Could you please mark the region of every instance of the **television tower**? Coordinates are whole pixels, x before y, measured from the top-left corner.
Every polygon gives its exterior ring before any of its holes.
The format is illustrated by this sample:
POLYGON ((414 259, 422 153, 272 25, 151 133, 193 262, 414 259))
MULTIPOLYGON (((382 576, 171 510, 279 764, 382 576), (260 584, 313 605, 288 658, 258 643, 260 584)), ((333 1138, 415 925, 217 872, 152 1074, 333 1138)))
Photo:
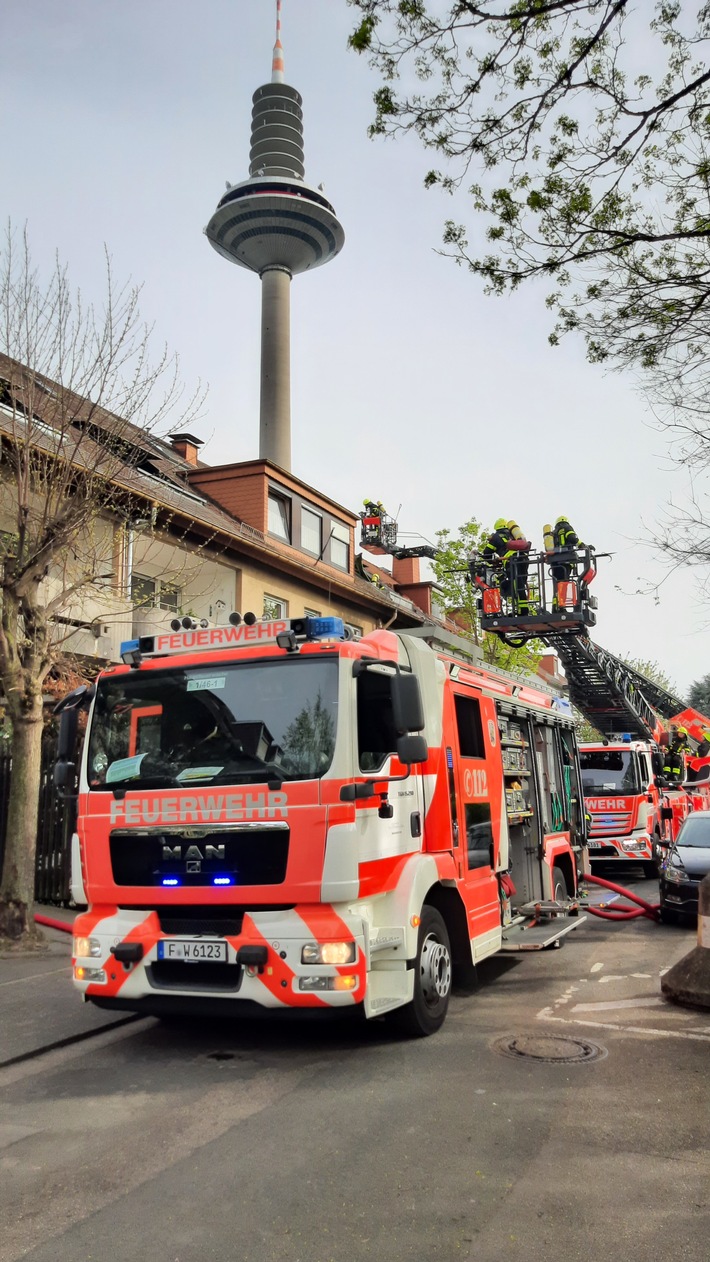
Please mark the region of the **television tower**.
POLYGON ((229 186, 205 230, 211 245, 227 259, 260 275, 262 287, 260 422, 259 456, 289 471, 291 466, 290 367, 290 285, 292 277, 332 260, 344 245, 344 232, 332 206, 321 192, 305 184, 302 114, 302 98, 296 90, 285 83, 281 27, 281 0, 277 0, 276 29, 271 82, 256 89, 253 99, 249 179, 229 186))

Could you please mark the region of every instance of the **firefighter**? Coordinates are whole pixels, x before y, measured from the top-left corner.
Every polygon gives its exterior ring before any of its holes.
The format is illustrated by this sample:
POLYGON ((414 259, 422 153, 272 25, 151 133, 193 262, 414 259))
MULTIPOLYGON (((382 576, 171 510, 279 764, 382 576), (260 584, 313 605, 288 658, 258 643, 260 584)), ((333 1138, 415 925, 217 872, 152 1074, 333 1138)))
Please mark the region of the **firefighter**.
POLYGON ((381 500, 376 502, 366 498, 363 500, 364 512, 361 516, 376 518, 381 518, 386 514, 381 500))
POLYGON ((558 607, 557 590, 557 583, 569 581, 572 572, 573 564, 571 559, 563 559, 564 554, 569 554, 571 549, 584 546, 566 517, 562 515, 556 519, 554 529, 550 524, 543 526, 543 546, 549 560, 551 576, 555 584, 555 592, 552 606, 554 610, 558 607))
POLYGON ((670 780, 680 784, 685 778, 685 758, 690 752, 687 729, 678 726, 672 739, 666 749, 663 770, 663 774, 670 780))
POLYGON ((494 530, 489 536, 481 552, 482 559, 485 565, 499 568, 501 575, 500 586, 502 594, 513 602, 514 612, 528 613, 527 577, 528 567, 528 559, 527 555, 530 545, 515 521, 498 518, 494 524, 494 530))

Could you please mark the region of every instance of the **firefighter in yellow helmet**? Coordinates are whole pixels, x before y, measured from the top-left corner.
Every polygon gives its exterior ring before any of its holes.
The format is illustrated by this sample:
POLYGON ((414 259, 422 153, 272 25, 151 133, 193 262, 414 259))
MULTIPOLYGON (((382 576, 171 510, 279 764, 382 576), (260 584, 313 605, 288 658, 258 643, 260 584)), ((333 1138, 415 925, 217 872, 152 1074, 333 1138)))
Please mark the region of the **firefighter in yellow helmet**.
POLYGON ((514 613, 528 613, 527 575, 529 562, 527 556, 530 546, 517 523, 513 520, 498 518, 494 524, 494 529, 488 537, 481 554, 485 565, 501 567, 501 580, 500 585, 502 594, 511 601, 514 613))
MULTIPOLYGON (((550 562, 550 574, 555 584, 568 581, 572 573, 573 563, 570 554, 572 550, 584 546, 566 516, 559 516, 556 520, 554 529, 550 524, 543 526, 543 543, 545 552, 550 562)), ((553 608, 557 608, 556 586, 553 602, 553 608)))
POLYGON ((686 727, 679 726, 675 731, 665 753, 663 773, 670 780, 680 783, 685 779, 686 765, 686 757, 691 751, 686 727))

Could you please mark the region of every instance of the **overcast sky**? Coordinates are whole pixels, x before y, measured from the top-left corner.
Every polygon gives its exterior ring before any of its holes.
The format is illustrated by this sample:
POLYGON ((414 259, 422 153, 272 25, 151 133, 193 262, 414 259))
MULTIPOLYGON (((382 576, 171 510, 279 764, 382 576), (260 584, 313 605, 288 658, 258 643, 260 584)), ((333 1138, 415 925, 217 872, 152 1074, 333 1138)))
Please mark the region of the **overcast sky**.
MULTIPOLYGON (((543 523, 565 512, 584 540, 615 556, 600 563, 597 642, 616 653, 651 658, 683 689, 709 671, 708 613, 689 574, 676 574, 661 586, 659 602, 634 592, 666 572, 641 541, 671 495, 679 503, 688 495, 683 477, 673 469, 633 382, 587 364, 579 341, 551 350, 543 289, 526 289, 511 299, 486 298, 478 281, 437 253, 445 218, 466 218, 466 204, 422 187, 429 160, 417 143, 368 140, 375 80, 365 61, 345 47, 356 16, 343 0, 284 0, 283 31, 286 78, 304 97, 306 181, 324 187, 345 229, 346 245, 335 261, 292 282, 292 472, 356 512, 367 494, 399 514, 400 530, 431 540, 438 527, 456 528, 473 514, 487 526, 498 516, 514 517, 538 547, 543 523)), ((217 256, 202 233, 226 184, 247 178, 252 92, 270 79, 275 0, 5 0, 2 15, 2 211, 19 228, 27 221, 36 263, 48 269, 56 248, 85 296, 101 300, 103 243, 109 248, 117 275, 143 284, 142 312, 179 358, 185 383, 209 382, 208 404, 196 431, 207 442, 201 454, 210 464, 258 457, 260 292, 257 278, 217 256)))

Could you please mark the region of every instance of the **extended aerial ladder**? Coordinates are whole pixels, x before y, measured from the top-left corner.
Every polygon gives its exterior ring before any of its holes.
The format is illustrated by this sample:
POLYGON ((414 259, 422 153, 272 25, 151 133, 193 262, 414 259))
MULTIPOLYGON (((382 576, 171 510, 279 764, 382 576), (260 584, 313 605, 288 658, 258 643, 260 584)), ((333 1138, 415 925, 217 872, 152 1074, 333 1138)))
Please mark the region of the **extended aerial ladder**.
MULTIPOLYGON (((597 573, 598 555, 592 547, 582 546, 547 553, 526 551, 503 564, 492 565, 479 554, 471 558, 468 577, 479 593, 481 629, 495 634, 515 648, 534 638, 542 641, 556 652, 565 670, 571 703, 606 738, 629 734, 634 739, 658 743, 668 722, 684 725, 695 742, 701 742, 710 728, 710 720, 687 706, 680 698, 589 639, 589 629, 596 624, 597 599, 588 591, 597 573), (522 566, 523 583, 517 581, 522 566)), ((430 545, 402 548, 397 545, 398 524, 378 505, 376 513, 362 513, 361 545, 368 551, 400 558, 417 557, 435 558, 438 550, 430 545)))

